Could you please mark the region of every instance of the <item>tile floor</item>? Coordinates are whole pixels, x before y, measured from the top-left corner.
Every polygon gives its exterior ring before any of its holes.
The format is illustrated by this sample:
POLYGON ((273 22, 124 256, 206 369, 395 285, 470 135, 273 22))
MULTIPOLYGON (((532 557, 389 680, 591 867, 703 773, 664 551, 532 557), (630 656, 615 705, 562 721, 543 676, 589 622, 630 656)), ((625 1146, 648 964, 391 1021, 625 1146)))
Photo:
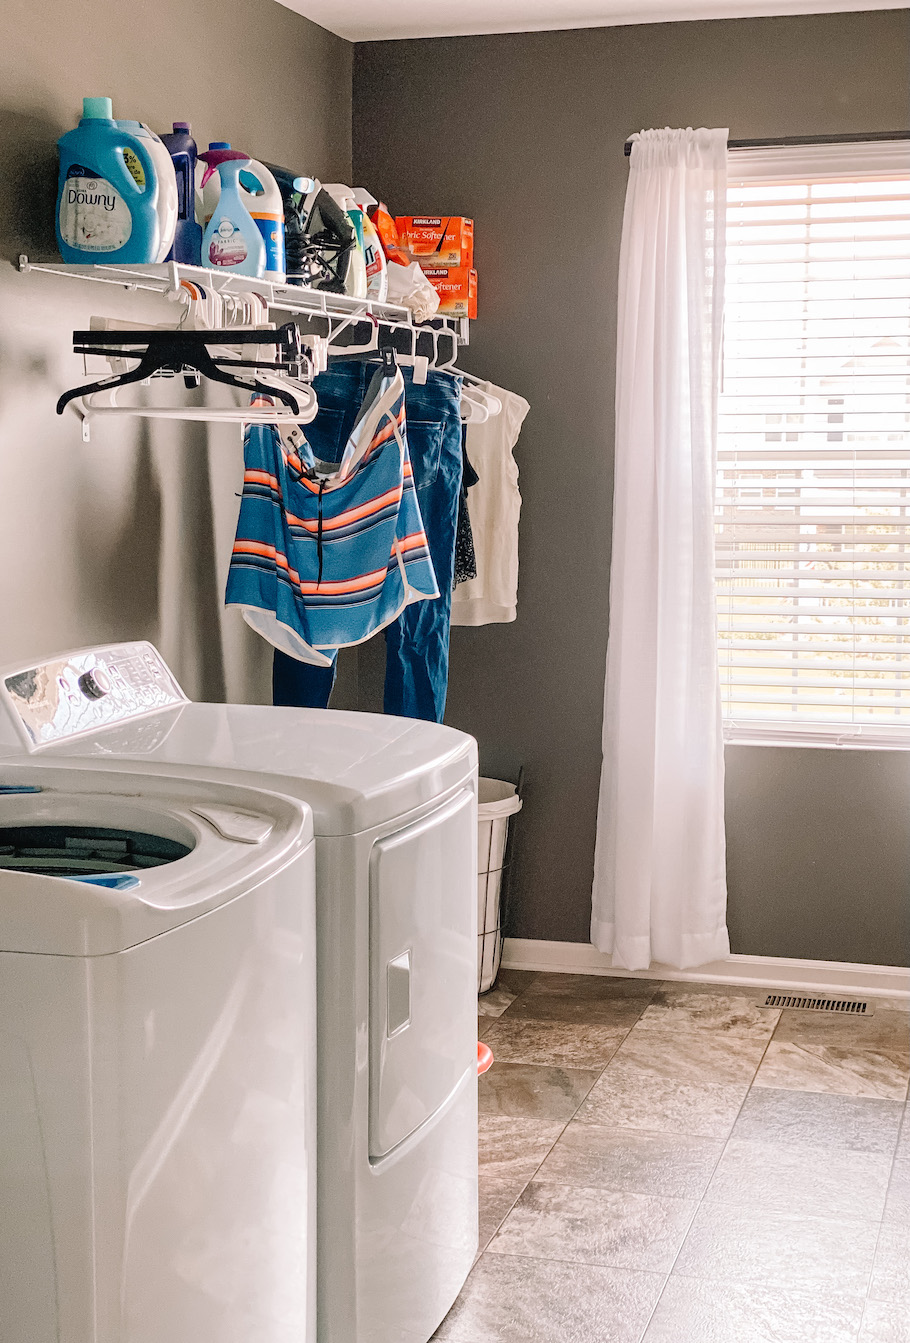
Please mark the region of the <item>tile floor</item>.
POLYGON ((481 1252, 459 1299, 435 1337, 448 1343, 910 1343, 910 1002, 870 999, 870 1016, 857 1018, 763 1007, 767 992, 720 986, 503 971, 494 991, 480 1000, 480 1033, 497 1060, 480 1082, 481 1252))

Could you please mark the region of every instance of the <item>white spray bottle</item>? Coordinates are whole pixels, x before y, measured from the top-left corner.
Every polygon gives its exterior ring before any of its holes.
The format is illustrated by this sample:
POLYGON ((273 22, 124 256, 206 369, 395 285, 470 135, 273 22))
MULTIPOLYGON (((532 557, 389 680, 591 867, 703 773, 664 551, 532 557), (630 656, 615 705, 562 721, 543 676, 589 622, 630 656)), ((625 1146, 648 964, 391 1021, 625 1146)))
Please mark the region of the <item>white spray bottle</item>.
POLYGON ((361 214, 367 282, 367 296, 380 302, 385 302, 388 294, 388 280, 387 261, 378 232, 368 214, 368 207, 378 205, 377 199, 362 187, 353 189, 353 198, 361 214))
POLYGON ((346 214, 355 233, 356 242, 348 270, 345 291, 349 296, 366 299, 368 291, 366 264, 364 248, 363 212, 356 206, 350 187, 343 184, 323 184, 322 187, 346 214))

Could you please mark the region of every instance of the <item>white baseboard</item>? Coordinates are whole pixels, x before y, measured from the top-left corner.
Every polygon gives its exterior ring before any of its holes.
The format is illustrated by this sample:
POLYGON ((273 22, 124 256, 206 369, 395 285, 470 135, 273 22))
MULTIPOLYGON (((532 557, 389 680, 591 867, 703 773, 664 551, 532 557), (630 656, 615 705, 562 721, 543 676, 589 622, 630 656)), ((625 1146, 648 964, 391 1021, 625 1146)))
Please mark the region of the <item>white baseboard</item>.
POLYGON ((612 958, 596 949, 593 945, 552 941, 505 938, 502 966, 513 969, 713 983, 775 988, 811 993, 842 993, 910 999, 910 968, 744 955, 733 955, 727 960, 710 962, 703 966, 685 970, 654 964, 648 970, 631 972, 612 965, 612 958))

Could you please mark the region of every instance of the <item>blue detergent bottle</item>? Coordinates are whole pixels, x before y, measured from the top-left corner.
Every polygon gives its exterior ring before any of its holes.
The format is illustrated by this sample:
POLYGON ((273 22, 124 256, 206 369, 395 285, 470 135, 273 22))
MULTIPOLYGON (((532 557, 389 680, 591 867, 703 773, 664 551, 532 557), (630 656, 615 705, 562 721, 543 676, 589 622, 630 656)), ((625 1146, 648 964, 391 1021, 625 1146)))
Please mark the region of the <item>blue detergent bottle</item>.
POLYGON ((261 233, 242 199, 239 180, 241 170, 250 166, 249 156, 233 149, 225 142, 214 142, 197 157, 208 166, 202 180, 203 189, 209 177, 217 170, 220 176, 220 193, 217 205, 203 236, 201 262, 202 266, 258 278, 262 276, 266 265, 266 249, 261 233))
POLYGON ((197 147, 188 122, 173 122, 173 132, 160 137, 172 158, 176 175, 178 191, 178 218, 173 246, 167 258, 182 264, 200 266, 203 229, 196 220, 195 205, 195 174, 197 155, 197 147))
POLYGON ((63 135, 58 142, 60 165, 56 227, 57 241, 62 258, 66 263, 86 264, 116 262, 142 264, 155 262, 161 241, 158 208, 159 186, 155 166, 145 140, 118 126, 113 118, 111 98, 84 98, 83 115, 77 127, 63 135))

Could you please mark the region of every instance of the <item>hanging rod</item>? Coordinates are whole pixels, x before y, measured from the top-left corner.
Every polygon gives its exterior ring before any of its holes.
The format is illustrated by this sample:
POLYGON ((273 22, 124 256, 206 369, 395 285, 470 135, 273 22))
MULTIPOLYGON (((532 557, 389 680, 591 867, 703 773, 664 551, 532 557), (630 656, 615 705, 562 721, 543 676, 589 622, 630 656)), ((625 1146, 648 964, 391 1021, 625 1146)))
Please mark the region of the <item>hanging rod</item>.
MULTIPOLYGON (((854 133, 835 135, 818 135, 729 140, 727 148, 731 150, 744 150, 770 148, 877 142, 910 141, 910 131, 893 131, 887 132, 854 133)), ((630 157, 633 140, 629 138, 624 143, 624 156, 630 157)))
POLYGON ((425 324, 416 324, 405 305, 370 298, 364 299, 277 282, 265 277, 254 278, 171 262, 156 264, 98 263, 91 265, 30 261, 27 255, 20 254, 16 268, 22 273, 37 272, 118 286, 130 291, 146 291, 165 295, 179 292, 182 278, 227 295, 261 294, 272 311, 289 314, 301 319, 372 320, 419 332, 427 327, 449 334, 457 346, 469 344, 469 323, 467 318, 436 315, 425 324))

